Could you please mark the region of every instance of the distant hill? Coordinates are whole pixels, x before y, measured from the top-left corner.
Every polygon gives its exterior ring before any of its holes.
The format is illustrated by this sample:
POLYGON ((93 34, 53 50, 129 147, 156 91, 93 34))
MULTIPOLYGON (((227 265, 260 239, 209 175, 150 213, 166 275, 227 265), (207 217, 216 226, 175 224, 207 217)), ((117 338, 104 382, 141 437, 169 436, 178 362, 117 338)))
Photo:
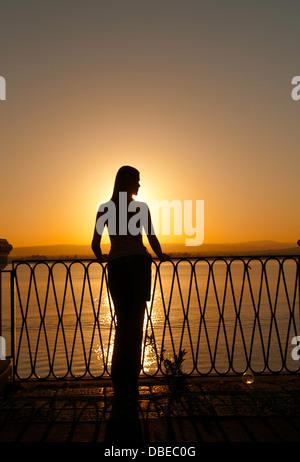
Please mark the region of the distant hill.
POLYGON ((272 241, 267 240, 263 241, 255 241, 236 243, 208 244, 204 244, 196 250, 201 255, 212 255, 210 254, 219 255, 255 255, 253 254, 262 255, 273 254, 300 255, 300 247, 295 243, 283 243, 272 241))
MULTIPOLYGON (((234 243, 221 243, 217 244, 211 243, 204 244, 198 247, 186 247, 185 245, 171 244, 162 244, 163 251, 172 255, 200 256, 249 255, 272 255, 277 254, 296 255, 300 255, 300 247, 295 243, 283 243, 267 241, 257 241, 234 243)), ((39 246, 17 247, 12 250, 8 259, 43 258, 94 258, 91 249, 89 245, 52 245, 48 246, 39 246)), ((108 253, 109 249, 109 244, 105 244, 101 246, 103 253, 108 253)))
POLYGON ((91 247, 88 245, 60 245, 36 246, 21 247, 17 247, 12 250, 9 257, 13 259, 18 258, 27 258, 31 257, 42 256, 54 258, 69 257, 73 258, 75 255, 77 259, 78 258, 93 258, 91 247))

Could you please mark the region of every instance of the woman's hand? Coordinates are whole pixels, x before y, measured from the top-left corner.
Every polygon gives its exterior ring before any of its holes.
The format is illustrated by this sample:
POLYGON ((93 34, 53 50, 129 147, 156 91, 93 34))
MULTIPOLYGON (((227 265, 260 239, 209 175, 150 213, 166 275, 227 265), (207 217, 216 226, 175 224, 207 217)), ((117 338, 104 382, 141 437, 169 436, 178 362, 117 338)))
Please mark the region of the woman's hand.
POLYGON ((170 260, 170 256, 164 253, 160 254, 159 257, 160 261, 162 261, 162 262, 170 260))
POLYGON ((100 254, 102 255, 98 256, 97 260, 101 263, 104 263, 108 261, 108 254, 100 254))

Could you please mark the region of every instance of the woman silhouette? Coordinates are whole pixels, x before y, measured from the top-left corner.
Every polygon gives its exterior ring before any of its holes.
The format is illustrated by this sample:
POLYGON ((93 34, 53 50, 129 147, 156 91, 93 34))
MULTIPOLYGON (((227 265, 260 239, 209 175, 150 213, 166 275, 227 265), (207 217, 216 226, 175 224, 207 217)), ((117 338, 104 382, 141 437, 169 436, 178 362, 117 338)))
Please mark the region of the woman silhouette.
POLYGON ((169 256, 163 253, 159 242, 154 232, 149 210, 145 203, 136 201, 131 197, 138 194, 140 176, 137 169, 127 166, 122 166, 117 173, 111 200, 100 207, 97 216, 92 245, 92 249, 99 262, 108 262, 108 283, 116 314, 116 329, 111 371, 115 395, 121 397, 132 395, 136 396, 138 392, 138 379, 141 368, 141 350, 143 334, 143 327, 146 302, 149 298, 151 279, 151 257, 142 241, 142 228, 144 228, 152 249, 161 261, 169 260, 169 256), (108 227, 111 245, 109 255, 103 255, 100 246, 101 238, 104 226, 108 227))

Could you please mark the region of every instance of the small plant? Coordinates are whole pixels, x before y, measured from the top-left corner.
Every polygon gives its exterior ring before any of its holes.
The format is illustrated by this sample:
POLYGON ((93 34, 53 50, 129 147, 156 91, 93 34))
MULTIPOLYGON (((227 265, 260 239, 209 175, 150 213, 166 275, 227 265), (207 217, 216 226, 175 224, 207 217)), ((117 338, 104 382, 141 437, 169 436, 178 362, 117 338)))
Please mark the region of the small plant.
POLYGON ((165 353, 165 351, 163 348, 161 356, 161 360, 163 364, 165 369, 165 373, 168 375, 183 375, 182 366, 183 366, 184 358, 187 352, 185 349, 179 351, 179 354, 174 354, 174 359, 168 359, 164 357, 165 353))
POLYGON ((145 344, 146 348, 148 346, 152 348, 153 349, 155 349, 155 341, 153 332, 152 334, 150 334, 146 333, 145 340, 145 344))

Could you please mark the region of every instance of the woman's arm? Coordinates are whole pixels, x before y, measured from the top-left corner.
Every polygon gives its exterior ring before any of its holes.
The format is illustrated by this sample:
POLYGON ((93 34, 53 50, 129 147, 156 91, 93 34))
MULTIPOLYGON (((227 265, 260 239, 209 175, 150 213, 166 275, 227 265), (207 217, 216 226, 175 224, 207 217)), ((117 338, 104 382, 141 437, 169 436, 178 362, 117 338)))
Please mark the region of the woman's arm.
POLYGON ((169 255, 163 253, 161 247, 154 230, 152 223, 151 216, 149 208, 148 209, 148 223, 147 234, 149 243, 152 249, 161 261, 166 261, 170 259, 169 255))
POLYGON ((97 229, 97 222, 100 217, 101 217, 102 213, 103 212, 98 212, 97 214, 95 227, 94 229, 94 233, 92 241, 91 247, 98 261, 103 262, 107 261, 107 255, 103 255, 101 249, 100 245, 102 236, 102 232, 99 233, 97 229))

